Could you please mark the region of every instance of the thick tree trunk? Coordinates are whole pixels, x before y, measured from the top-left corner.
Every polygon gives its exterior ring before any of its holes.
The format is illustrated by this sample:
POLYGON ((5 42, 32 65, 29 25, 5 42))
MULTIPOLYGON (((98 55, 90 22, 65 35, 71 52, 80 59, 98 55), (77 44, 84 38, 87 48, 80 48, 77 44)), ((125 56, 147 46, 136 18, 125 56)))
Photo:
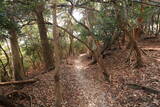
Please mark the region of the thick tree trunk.
POLYGON ((19 51, 19 48, 17 35, 15 30, 10 30, 9 33, 11 35, 10 40, 11 49, 12 55, 12 59, 13 67, 14 75, 13 73, 15 80, 23 80, 24 78, 24 74, 22 62, 19 51))
POLYGON ((138 68, 142 66, 143 64, 141 53, 141 52, 134 37, 135 33, 135 32, 133 29, 131 33, 126 31, 129 37, 129 39, 131 46, 130 48, 133 48, 135 52, 136 56, 135 54, 136 60, 136 62, 135 67, 138 68))
POLYGON ((94 55, 94 56, 103 74, 106 81, 107 80, 109 83, 111 80, 110 81, 111 77, 110 76, 106 69, 103 59, 100 53, 100 50, 98 50, 92 54, 94 55))
POLYGON ((38 27, 41 41, 42 47, 43 58, 45 65, 46 70, 48 71, 52 69, 54 69, 54 65, 53 54, 51 48, 50 48, 47 36, 47 33, 44 20, 42 11, 37 11, 35 12, 36 14, 38 27))
POLYGON ((131 26, 128 20, 128 14, 126 13, 128 13, 126 9, 126 3, 124 0, 123 2, 124 8, 123 6, 124 12, 124 16, 126 20, 124 22, 123 18, 122 20, 120 15, 117 10, 117 13, 116 11, 117 20, 119 20, 119 25, 118 23, 119 26, 123 31, 126 35, 126 37, 127 35, 129 39, 129 43, 127 47, 128 48, 133 49, 134 50, 136 55, 135 54, 136 60, 136 65, 135 63, 136 66, 134 67, 141 67, 143 64, 141 53, 141 52, 137 44, 135 33, 135 29, 134 29, 130 31, 127 29, 128 24, 130 26, 131 26))

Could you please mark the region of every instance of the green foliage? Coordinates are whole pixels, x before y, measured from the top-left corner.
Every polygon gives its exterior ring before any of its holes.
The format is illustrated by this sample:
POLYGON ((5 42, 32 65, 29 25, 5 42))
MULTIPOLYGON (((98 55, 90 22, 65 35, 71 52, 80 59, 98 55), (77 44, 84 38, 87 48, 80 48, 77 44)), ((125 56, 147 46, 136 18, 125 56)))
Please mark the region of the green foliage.
POLYGON ((26 36, 22 38, 23 40, 23 44, 22 42, 21 46, 23 53, 24 56, 28 56, 32 58, 33 61, 39 61, 40 59, 38 55, 38 52, 41 52, 41 46, 39 41, 40 41, 39 35, 37 35, 38 33, 38 28, 37 30, 36 26, 32 25, 31 27, 24 27, 22 30, 23 33, 27 34, 26 36))
POLYGON ((5 11, 6 6, 3 0, 1 1, 0 2, 0 28, 3 29, 7 29, 13 25, 13 24, 9 19, 7 16, 6 9, 5 11))

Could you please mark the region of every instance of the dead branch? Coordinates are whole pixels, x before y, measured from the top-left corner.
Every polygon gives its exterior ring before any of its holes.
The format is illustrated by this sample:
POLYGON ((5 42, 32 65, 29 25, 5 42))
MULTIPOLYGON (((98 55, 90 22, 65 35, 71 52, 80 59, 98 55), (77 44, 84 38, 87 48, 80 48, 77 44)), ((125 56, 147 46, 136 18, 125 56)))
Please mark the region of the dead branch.
POLYGON ((23 84, 36 83, 34 82, 38 81, 38 79, 31 79, 27 80, 17 81, 3 82, 0 82, 0 86, 11 85, 19 85, 23 84))

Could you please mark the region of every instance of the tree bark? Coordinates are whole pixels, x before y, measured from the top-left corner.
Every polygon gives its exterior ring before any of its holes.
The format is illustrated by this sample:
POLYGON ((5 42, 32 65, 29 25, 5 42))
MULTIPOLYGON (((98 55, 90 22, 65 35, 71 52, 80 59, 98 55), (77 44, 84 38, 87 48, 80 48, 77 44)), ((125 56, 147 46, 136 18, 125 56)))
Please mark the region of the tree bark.
POLYGON ((141 52, 134 37, 135 33, 134 29, 130 32, 126 31, 129 37, 129 41, 131 45, 130 49, 131 48, 133 48, 133 49, 135 52, 136 62, 135 67, 138 68, 143 66, 142 55, 141 57, 141 52))
POLYGON ((59 75, 60 67, 61 59, 60 54, 61 56, 60 51, 60 45, 59 41, 60 41, 59 35, 57 27, 57 0, 53 0, 53 39, 54 37, 53 42, 54 46, 55 58, 56 61, 55 62, 56 67, 55 68, 55 75, 54 77, 56 86, 55 87, 56 96, 55 107, 62 107, 62 96, 61 92, 60 79, 60 73, 59 75))
MULTIPOLYGON (((73 46, 74 38, 70 36, 69 37, 70 41, 69 50, 69 56, 73 56, 74 55, 74 51, 73 46)), ((68 27, 72 29, 69 31, 73 34, 72 26, 72 22, 70 22, 68 27)))
MULTIPOLYGON (((118 25, 126 35, 126 37, 127 35, 129 39, 129 43, 127 47, 128 48, 133 49, 135 51, 136 57, 135 55, 136 59, 136 62, 135 67, 139 68, 140 67, 143 65, 142 56, 141 57, 141 52, 137 44, 137 42, 135 38, 135 30, 133 27, 131 31, 127 29, 127 26, 131 28, 131 26, 128 20, 128 13, 127 15, 128 11, 126 9, 126 3, 124 0, 123 2, 124 16, 126 20, 125 21, 123 20, 117 10, 116 12, 116 16, 118 21, 119 21, 118 25)), ((116 7, 116 4, 115 5, 116 7)))
POLYGON ((36 14, 38 27, 41 41, 42 48, 42 52, 43 58, 45 65, 45 69, 48 71, 52 69, 54 69, 54 62, 52 50, 49 44, 49 42, 47 36, 47 31, 45 26, 45 22, 43 16, 43 11, 40 11, 41 6, 38 8, 37 8, 35 12, 36 14))
POLYGON ((68 37, 70 38, 70 42, 69 51, 69 56, 73 56, 74 55, 73 48, 73 38, 72 37, 68 37))
POLYGON ((7 40, 6 38, 5 41, 7 45, 7 47, 9 51, 8 55, 9 61, 8 68, 9 66, 9 70, 8 74, 9 72, 9 76, 12 80, 13 79, 13 75, 12 75, 14 71, 12 71, 12 63, 11 59, 12 55, 10 46, 8 41, 7 40))
POLYGON ((12 36, 8 39, 10 39, 11 50, 12 54, 12 58, 13 68, 14 73, 13 76, 14 74, 14 79, 17 80, 23 80, 25 75, 24 74, 22 62, 20 55, 19 50, 18 40, 16 31, 14 29, 10 29, 12 30, 9 30, 9 34, 12 36))

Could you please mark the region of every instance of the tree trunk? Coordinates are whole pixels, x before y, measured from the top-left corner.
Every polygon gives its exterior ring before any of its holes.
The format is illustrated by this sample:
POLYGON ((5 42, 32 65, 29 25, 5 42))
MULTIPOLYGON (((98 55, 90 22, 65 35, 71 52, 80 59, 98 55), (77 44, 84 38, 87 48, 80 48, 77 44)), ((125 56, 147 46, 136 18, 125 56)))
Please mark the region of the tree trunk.
MULTIPOLYGON (((70 36, 69 37, 70 41, 69 50, 69 56, 73 56, 74 54, 73 43, 74 41, 73 40, 74 38, 70 36)), ((70 21, 69 28, 71 28, 71 32, 73 35, 73 31, 71 27, 73 26, 72 25, 72 21, 71 23, 70 21)))
POLYGON ((73 38, 72 37, 68 37, 70 38, 70 42, 69 51, 69 56, 73 56, 74 55, 73 48, 73 38))
MULTIPOLYGON (((141 57, 141 52, 137 44, 136 39, 135 41, 133 37, 132 43, 133 41, 132 46, 133 44, 133 49, 135 50, 136 56, 136 63, 135 67, 138 68, 143 66, 142 55, 141 57)), ((133 29, 133 33, 132 33, 134 37, 135 33, 133 29)))
POLYGON ((22 64, 23 70, 24 71, 25 71, 24 68, 24 61, 23 63, 24 59, 23 61, 23 55, 19 46, 19 51, 22 64))
POLYGON ((60 77, 59 73, 61 60, 60 55, 61 55, 60 53, 60 49, 59 51, 60 47, 59 47, 60 45, 59 40, 60 40, 57 27, 57 0, 53 0, 53 39, 54 37, 53 42, 54 46, 55 58, 56 62, 55 60, 56 63, 54 64, 56 65, 55 72, 55 77, 54 75, 55 80, 55 84, 56 84, 55 88, 56 96, 55 107, 62 107, 62 103, 61 105, 62 101, 61 87, 60 84, 60 77))
MULTIPOLYGON (((127 33, 129 37, 129 40, 131 44, 131 47, 129 48, 133 48, 135 52, 136 56, 135 54, 136 60, 135 68, 136 67, 137 68, 142 67, 143 63, 142 59, 141 52, 134 37, 135 33, 134 28, 132 31, 127 33)), ((127 31, 126 30, 126 32, 127 32, 127 31)))
MULTIPOLYGON (((92 32, 90 31, 89 31, 90 35, 90 41, 92 41, 92 44, 91 42, 93 53, 92 51, 93 59, 93 63, 96 62, 97 62, 105 78, 105 81, 106 79, 109 83, 110 81, 110 76, 106 69, 106 67, 105 67, 101 53, 100 46, 96 41, 92 32)), ((87 26, 89 30, 91 29, 93 29, 93 27, 94 21, 90 19, 92 18, 90 17, 94 18, 94 13, 91 11, 86 11, 87 16, 86 20, 87 26)))
POLYGON ((47 36, 47 33, 44 20, 42 11, 37 11, 35 12, 36 14, 38 27, 41 41, 42 46, 42 50, 43 58, 45 65, 45 69, 48 71, 52 69, 54 69, 54 63, 52 50, 49 44, 47 36))
POLYGON ((5 39, 7 46, 7 47, 9 51, 8 58, 9 58, 9 62, 8 67, 9 67, 9 71, 8 74, 9 72, 9 76, 12 80, 13 79, 13 75, 12 75, 14 71, 12 71, 12 64, 11 59, 12 55, 10 46, 8 41, 6 40, 8 39, 5 39))
POLYGON ((13 28, 12 30, 9 31, 10 36, 11 34, 10 41, 12 56, 13 70, 14 71, 13 74, 15 76, 13 76, 15 80, 23 80, 24 78, 24 74, 22 62, 20 55, 19 50, 18 40, 16 32, 13 28))
POLYGON ((131 26, 128 20, 128 13, 127 15, 128 11, 126 9, 126 3, 127 2, 123 1, 124 16, 126 20, 124 22, 123 18, 122 20, 120 15, 117 10, 116 14, 117 18, 117 20, 120 22, 118 24, 119 26, 123 31, 126 35, 126 37, 127 35, 129 39, 129 43, 127 47, 133 49, 135 51, 136 57, 136 62, 135 67, 141 67, 143 64, 141 53, 141 52, 137 44, 135 35, 135 31, 134 27, 133 30, 129 31, 127 28, 128 24, 131 28, 131 26))
MULTIPOLYGON (((137 22, 139 26, 134 30, 136 30, 135 35, 134 35, 136 40, 139 40, 140 39, 142 34, 143 34, 143 27, 142 22, 143 24, 144 20, 143 16, 140 16, 137 18, 137 22)), ((141 4, 141 6, 140 13, 143 14, 144 12, 144 8, 147 6, 145 4, 141 4)), ((143 0, 141 1, 146 2, 148 0, 143 0)))
POLYGON ((93 53, 94 56, 100 68, 101 69, 105 79, 106 80, 109 82, 111 81, 111 78, 108 72, 107 71, 103 61, 103 59, 100 53, 100 50, 97 49, 97 51, 93 53))

